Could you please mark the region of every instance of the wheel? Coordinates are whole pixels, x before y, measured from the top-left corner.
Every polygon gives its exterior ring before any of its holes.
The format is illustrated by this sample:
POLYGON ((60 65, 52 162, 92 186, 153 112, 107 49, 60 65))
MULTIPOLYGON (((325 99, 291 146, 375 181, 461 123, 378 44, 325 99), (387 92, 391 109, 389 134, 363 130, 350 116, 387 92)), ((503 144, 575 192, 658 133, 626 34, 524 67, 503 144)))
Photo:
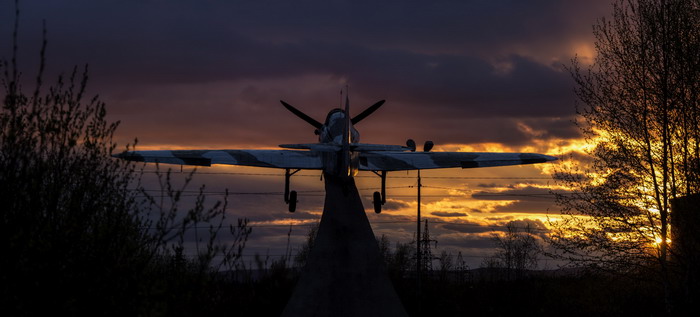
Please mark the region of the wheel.
POLYGON ((381 195, 379 192, 374 192, 373 197, 373 202, 375 213, 379 214, 380 213, 381 213, 382 204, 382 200, 381 195))
POLYGON ((297 193, 296 191, 292 191, 290 192, 289 201, 289 212, 295 212, 296 208, 297 200, 297 193))

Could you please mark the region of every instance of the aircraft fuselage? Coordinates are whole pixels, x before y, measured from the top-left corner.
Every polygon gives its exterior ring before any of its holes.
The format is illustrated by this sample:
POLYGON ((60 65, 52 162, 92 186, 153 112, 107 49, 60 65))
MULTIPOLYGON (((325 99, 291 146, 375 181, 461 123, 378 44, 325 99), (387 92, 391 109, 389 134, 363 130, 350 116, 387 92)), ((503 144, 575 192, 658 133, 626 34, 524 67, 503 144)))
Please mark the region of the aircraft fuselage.
POLYGON ((360 137, 359 133, 354 127, 350 119, 346 114, 344 110, 336 108, 329 112, 323 125, 318 131, 320 143, 328 143, 341 146, 341 150, 336 152, 323 152, 324 172, 335 176, 344 177, 352 177, 357 174, 359 166, 359 154, 350 149, 350 144, 355 143, 359 143, 360 137))

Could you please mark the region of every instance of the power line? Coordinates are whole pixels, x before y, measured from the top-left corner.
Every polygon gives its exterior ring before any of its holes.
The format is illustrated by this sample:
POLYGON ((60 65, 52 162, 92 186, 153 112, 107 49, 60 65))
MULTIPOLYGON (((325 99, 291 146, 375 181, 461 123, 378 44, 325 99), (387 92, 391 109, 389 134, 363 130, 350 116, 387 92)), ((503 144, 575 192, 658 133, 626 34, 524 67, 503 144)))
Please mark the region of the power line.
MULTIPOLYGON (((293 254, 291 256, 288 254, 270 254, 264 253, 266 254, 242 254, 238 256, 243 257, 247 257, 245 258, 254 257, 258 257, 263 259, 268 258, 293 258, 297 255, 293 254)), ((483 259, 492 257, 494 255, 487 255, 489 254, 481 255, 471 255, 462 253, 462 258, 483 258, 483 259)), ((189 256, 198 256, 197 252, 184 252, 184 255, 189 256)), ((453 257, 453 261, 456 261, 457 254, 450 252, 453 257)), ((433 260, 439 260, 439 258, 433 258, 433 260)))
MULTIPOLYGON (((507 228, 507 225, 483 225, 475 223, 464 223, 435 220, 435 218, 431 218, 431 224, 446 224, 458 226, 463 226, 488 229, 497 230, 507 228)), ((248 224, 247 227, 256 228, 274 228, 287 229, 290 227, 311 227, 317 225, 316 223, 303 223, 299 224, 248 224)), ((415 224, 416 220, 395 220, 393 221, 371 221, 370 224, 415 224)), ((545 230, 540 228, 532 227, 529 228, 520 226, 511 226, 511 228, 522 230, 529 230, 535 232, 549 232, 549 230, 545 230)), ((218 225, 213 225, 211 226, 195 226, 189 227, 186 229, 209 229, 218 227, 218 225)), ((153 230, 158 228, 150 227, 140 227, 143 229, 153 230)), ((222 228, 227 226, 222 225, 222 228)))
MULTIPOLYGON (((230 194, 234 193, 243 194, 254 194, 258 195, 265 194, 282 194, 282 192, 227 192, 230 194)), ((320 193, 325 192, 325 190, 297 190, 298 193, 320 193)), ((165 191, 160 189, 128 189, 135 191, 158 192, 165 191)), ((200 190, 177 190, 174 192, 187 193, 200 193, 200 190)), ((202 194, 225 194, 225 191, 203 191, 202 194)), ((414 186, 393 186, 385 188, 389 189, 412 188, 414 186)), ((358 190, 372 190, 381 189, 378 187, 369 187, 365 188, 358 188, 358 190)))
MULTIPOLYGON (((287 254, 242 254, 241 257, 253 257, 257 256, 262 258, 269 257, 285 257, 290 256, 287 254)), ((462 254, 462 257, 473 258, 484 258, 491 257, 491 255, 468 255, 462 254)), ((185 253, 188 255, 198 255, 195 253, 185 253)), ((454 258, 455 257, 457 256, 453 254, 454 258)), ((294 255, 291 256, 294 257, 294 255)))
MULTIPOLYGON (((456 197, 476 199, 480 197, 524 197, 550 199, 556 199, 556 194, 502 194, 494 193, 492 194, 476 194, 454 195, 450 194, 444 195, 421 195, 422 197, 435 198, 454 198, 456 197)), ((243 195, 260 196, 280 196, 284 194, 280 192, 205 192, 202 194, 211 195, 225 195, 227 194, 233 196, 243 195)), ((325 194, 314 194, 322 191, 308 191, 309 194, 304 195, 301 197, 325 197, 325 194)), ((404 198, 412 198, 416 195, 388 195, 389 197, 404 198)), ((180 194, 179 197, 195 197, 199 194, 190 193, 188 194, 180 194)), ((147 195, 154 198, 166 197, 170 197, 170 195, 147 195)), ((575 193, 568 193, 566 194, 558 194, 561 195, 572 195, 575 193)), ((137 195, 137 197, 147 197, 144 195, 137 195)))
MULTIPOLYGON (((478 177, 456 176, 422 176, 422 178, 435 179, 456 179, 479 180, 551 180, 551 177, 478 177)), ((248 176, 284 177, 284 174, 268 173, 256 173, 234 172, 202 172, 198 171, 194 174, 213 175, 225 175, 248 176)), ((387 176, 387 178, 400 179, 415 179, 415 176, 387 176)), ((322 177, 319 175, 299 174, 294 177, 322 177)), ((179 171, 171 170, 170 174, 189 174, 189 171, 179 171)), ((354 178, 375 178, 375 176, 367 175, 358 175, 354 178)), ((157 173, 164 174, 168 172, 150 171, 143 171, 143 173, 157 173)))

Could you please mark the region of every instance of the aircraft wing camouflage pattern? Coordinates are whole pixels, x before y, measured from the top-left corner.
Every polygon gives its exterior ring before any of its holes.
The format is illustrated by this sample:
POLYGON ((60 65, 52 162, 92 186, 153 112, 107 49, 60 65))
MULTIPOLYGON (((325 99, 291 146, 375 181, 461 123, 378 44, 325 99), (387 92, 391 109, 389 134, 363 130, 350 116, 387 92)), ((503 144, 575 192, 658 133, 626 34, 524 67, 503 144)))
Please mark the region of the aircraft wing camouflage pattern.
POLYGON ((529 164, 541 163, 556 160, 555 157, 540 154, 528 153, 494 153, 472 152, 366 152, 360 154, 360 162, 359 166, 360 170, 373 171, 398 171, 422 169, 454 168, 458 167, 465 168, 474 168, 529 164))
POLYGON ((302 169, 322 169, 323 166, 320 152, 310 151, 276 150, 162 150, 160 151, 135 151, 127 152, 116 155, 116 157, 132 161, 185 165, 210 166, 214 164, 236 165, 275 168, 302 169))
MULTIPOLYGON (((135 161, 169 164, 184 165, 210 166, 216 164, 277 168, 302 169, 323 169, 322 153, 317 151, 271 150, 163 150, 161 151, 136 151, 119 154, 119 158, 135 161)), ((359 169, 367 171, 397 171, 423 169, 452 168, 473 168, 541 163, 553 160, 552 156, 530 153, 491 153, 469 152, 382 152, 362 152, 359 156, 359 169)))

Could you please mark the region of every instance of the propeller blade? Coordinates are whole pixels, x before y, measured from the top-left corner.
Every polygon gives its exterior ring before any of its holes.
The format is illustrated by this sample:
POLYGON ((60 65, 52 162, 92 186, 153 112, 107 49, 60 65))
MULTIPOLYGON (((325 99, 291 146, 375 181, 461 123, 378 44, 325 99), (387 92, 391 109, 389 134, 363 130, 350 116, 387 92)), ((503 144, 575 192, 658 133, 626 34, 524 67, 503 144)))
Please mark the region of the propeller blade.
POLYGON ((319 122, 305 114, 304 113, 285 102, 281 100, 280 101, 284 107, 297 116, 313 126, 317 129, 320 129, 323 125, 319 122))
POLYGON ((385 103, 385 100, 380 100, 365 110, 361 113, 354 117, 353 117, 351 121, 353 125, 356 124, 371 114, 379 108, 385 103))

